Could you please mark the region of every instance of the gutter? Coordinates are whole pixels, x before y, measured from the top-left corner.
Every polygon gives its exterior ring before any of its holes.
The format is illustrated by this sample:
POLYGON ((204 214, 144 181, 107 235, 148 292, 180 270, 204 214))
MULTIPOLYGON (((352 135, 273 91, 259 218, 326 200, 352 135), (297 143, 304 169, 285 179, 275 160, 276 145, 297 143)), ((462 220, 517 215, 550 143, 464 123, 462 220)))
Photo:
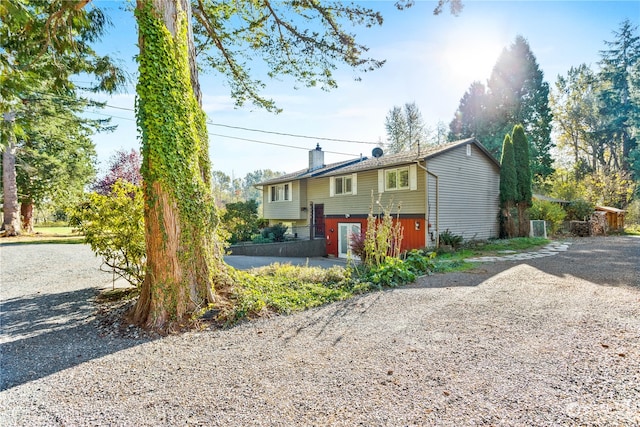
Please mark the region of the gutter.
MULTIPOLYGON (((421 165, 420 160, 416 160, 417 166, 424 170, 427 174, 425 177, 426 186, 425 203, 425 214, 427 225, 427 234, 428 236, 429 222, 428 214, 429 210, 429 190, 428 183, 429 185, 428 176, 430 175, 435 178, 436 188, 436 211, 435 228, 436 236, 435 240, 437 249, 439 246, 439 185, 439 177, 428 169, 427 167, 421 165)), ((426 158, 425 160, 425 166, 426 164, 426 158)))

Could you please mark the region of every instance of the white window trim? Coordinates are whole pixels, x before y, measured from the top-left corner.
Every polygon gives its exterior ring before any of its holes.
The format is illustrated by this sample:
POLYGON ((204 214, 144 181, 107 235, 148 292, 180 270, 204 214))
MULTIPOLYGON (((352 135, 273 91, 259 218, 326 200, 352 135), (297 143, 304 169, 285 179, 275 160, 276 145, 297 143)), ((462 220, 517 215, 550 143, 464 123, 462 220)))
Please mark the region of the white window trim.
POLYGON ((329 192, 330 197, 341 196, 357 195, 357 173, 354 173, 350 175, 345 175, 333 177, 330 178, 329 187, 329 192), (351 178, 351 192, 336 193, 336 179, 340 178, 351 178))
POLYGON ((293 189, 292 182, 287 182, 285 183, 281 183, 268 186, 267 199, 269 204, 270 203, 290 202, 294 199, 292 197, 293 193, 293 189), (288 198, 285 198, 276 200, 272 200, 272 189, 276 187, 276 192, 279 192, 278 187, 281 187, 283 195, 288 196, 288 198), (288 184, 288 192, 285 192, 284 189, 288 184))
POLYGON ((417 190, 417 166, 414 164, 406 166, 400 166, 395 168, 383 169, 378 170, 378 187, 379 193, 386 191, 406 191, 408 190, 413 191, 417 190), (409 183, 408 187, 392 188, 387 188, 386 183, 387 183, 386 178, 388 172, 395 171, 397 175, 399 171, 404 169, 408 169, 408 173, 409 183))

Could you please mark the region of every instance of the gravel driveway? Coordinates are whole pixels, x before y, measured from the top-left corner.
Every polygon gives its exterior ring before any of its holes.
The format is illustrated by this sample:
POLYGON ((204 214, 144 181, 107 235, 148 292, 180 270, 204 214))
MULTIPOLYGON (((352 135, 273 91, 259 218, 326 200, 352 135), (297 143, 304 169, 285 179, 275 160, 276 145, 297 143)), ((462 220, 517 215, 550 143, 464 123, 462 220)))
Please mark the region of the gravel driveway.
POLYGON ((92 301, 98 289, 111 286, 111 275, 97 271, 99 264, 85 245, 1 245, 1 326, 0 426, 74 426, 97 425, 130 426, 194 425, 211 426, 428 426, 513 425, 640 426, 640 237, 612 237, 575 239, 569 250, 554 256, 524 261, 504 261, 481 264, 473 272, 428 276, 414 285, 370 294, 296 314, 245 323, 231 329, 189 333, 151 340, 99 336, 92 301))

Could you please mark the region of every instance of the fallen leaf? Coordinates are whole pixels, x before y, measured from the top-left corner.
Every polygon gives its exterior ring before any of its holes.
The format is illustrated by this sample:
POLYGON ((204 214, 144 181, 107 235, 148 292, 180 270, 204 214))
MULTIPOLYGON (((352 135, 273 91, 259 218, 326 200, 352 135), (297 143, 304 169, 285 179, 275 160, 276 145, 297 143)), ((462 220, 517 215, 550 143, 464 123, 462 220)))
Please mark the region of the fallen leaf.
POLYGON ((446 396, 449 396, 450 394, 450 392, 449 391, 445 391, 442 393, 446 396))
POLYGON ((602 347, 605 348, 609 348, 609 345, 605 344, 601 344, 602 347))

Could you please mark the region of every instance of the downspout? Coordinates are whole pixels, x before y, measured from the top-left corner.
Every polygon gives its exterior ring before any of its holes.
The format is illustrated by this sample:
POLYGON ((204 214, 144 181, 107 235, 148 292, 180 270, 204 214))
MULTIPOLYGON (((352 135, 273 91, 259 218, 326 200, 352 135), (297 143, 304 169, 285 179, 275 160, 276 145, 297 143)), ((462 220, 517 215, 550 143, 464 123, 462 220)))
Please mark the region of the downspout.
MULTIPOLYGON (((428 230, 429 219, 428 216, 429 196, 428 185, 428 174, 435 178, 436 186, 436 218, 435 223, 436 239, 435 237, 436 244, 436 248, 440 247, 439 246, 439 183, 439 177, 435 174, 427 169, 426 167, 421 165, 419 159, 415 163, 427 173, 426 184, 425 210, 425 212, 427 223, 427 232, 428 230)), ((426 164, 426 158, 425 160, 425 166, 426 164)))

